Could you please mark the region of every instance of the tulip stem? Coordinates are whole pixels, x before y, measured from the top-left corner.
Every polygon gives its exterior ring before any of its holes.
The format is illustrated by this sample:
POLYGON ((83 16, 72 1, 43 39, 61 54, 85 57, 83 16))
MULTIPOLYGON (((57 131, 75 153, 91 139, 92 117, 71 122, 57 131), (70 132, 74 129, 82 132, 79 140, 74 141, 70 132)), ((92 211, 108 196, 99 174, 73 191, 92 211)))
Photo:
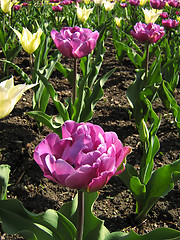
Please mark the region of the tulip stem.
POLYGON ((84 220, 84 192, 80 191, 78 191, 78 212, 77 227, 77 231, 76 240, 82 240, 83 236, 84 220))
POLYGON ((149 58, 149 43, 147 43, 146 48, 146 58, 145 62, 146 60, 145 65, 145 80, 147 84, 148 78, 148 72, 149 58))
POLYGON ((72 85, 73 89, 73 97, 72 95, 73 103, 74 103, 76 99, 77 95, 77 58, 74 58, 74 67, 73 82, 73 87, 72 85))

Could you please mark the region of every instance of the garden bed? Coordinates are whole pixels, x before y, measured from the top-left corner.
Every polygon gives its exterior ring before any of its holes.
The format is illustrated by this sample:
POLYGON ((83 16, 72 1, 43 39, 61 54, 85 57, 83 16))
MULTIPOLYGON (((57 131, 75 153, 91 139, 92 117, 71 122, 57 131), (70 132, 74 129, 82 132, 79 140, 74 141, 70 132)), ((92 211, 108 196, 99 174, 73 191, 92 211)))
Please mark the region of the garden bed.
MULTIPOLYGON (((21 201, 28 210, 38 214, 50 208, 57 210, 61 207, 64 202, 68 202, 73 198, 77 192, 58 185, 43 177, 43 173, 33 159, 33 152, 35 148, 46 135, 51 132, 48 128, 44 126, 39 129, 36 122, 25 113, 32 110, 32 90, 28 90, 17 104, 15 108, 9 116, 0 121, 0 158, 1 164, 7 164, 11 165, 10 184, 8 188, 8 198, 15 198, 21 201)), ((107 49, 100 73, 105 73, 111 69, 116 67, 114 74, 109 78, 104 87, 104 97, 97 104, 91 122, 99 125, 106 131, 115 131, 125 147, 128 145, 132 147, 132 152, 127 158, 127 162, 139 168, 142 153, 139 144, 138 134, 126 95, 127 88, 134 80, 135 70, 129 59, 125 57, 120 64, 115 57, 115 50, 110 40, 105 44, 107 49)), ((132 216, 135 212, 135 201, 130 192, 118 177, 113 177, 105 187, 99 192, 99 196, 94 206, 94 214, 101 219, 105 220, 105 226, 111 231, 123 231, 128 232, 132 229, 139 234, 143 234, 159 227, 167 227, 180 230, 180 183, 175 184, 174 189, 164 198, 158 201, 141 224, 135 225, 132 220, 132 216)), ((176 127, 174 124, 172 115, 164 107, 158 98, 153 105, 154 109, 158 116, 162 115, 161 125, 157 134, 161 145, 160 150, 155 158, 155 168, 171 163, 179 158, 180 141, 176 127)), ((68 82, 56 69, 51 76, 50 80, 54 87, 59 93, 59 98, 63 102, 65 98, 71 94, 68 82)), ((30 71, 28 54, 23 52, 19 55, 17 64, 26 72, 30 71)), ((47 110, 48 114, 52 115, 57 113, 51 100, 47 110)), ((15 236, 8 236, 1 231, 1 239, 22 239, 21 237, 15 236)), ((175 93, 175 97, 178 103, 180 103, 180 88, 176 88, 175 93)), ((23 82, 15 72, 14 77, 16 83, 23 82)), ((69 60, 63 58, 65 63, 72 64, 69 60)))

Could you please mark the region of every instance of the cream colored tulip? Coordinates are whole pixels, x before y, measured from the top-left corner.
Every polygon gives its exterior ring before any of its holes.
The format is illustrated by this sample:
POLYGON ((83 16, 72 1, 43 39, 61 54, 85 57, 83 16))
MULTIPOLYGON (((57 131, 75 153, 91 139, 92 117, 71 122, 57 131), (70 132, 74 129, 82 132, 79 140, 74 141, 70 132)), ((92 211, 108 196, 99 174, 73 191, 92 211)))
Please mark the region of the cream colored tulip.
POLYGON ((1 119, 7 116, 13 109, 15 105, 20 99, 25 91, 35 86, 36 84, 27 85, 25 84, 19 84, 15 86, 14 87, 14 83, 13 76, 11 78, 0 83, 0 119, 1 119))
POLYGON ((143 10, 145 17, 145 23, 147 24, 151 23, 155 23, 155 22, 162 12, 164 10, 149 9, 151 10, 147 9, 143 9, 143 10))
POLYGON ((115 17, 115 19, 114 19, 117 26, 120 27, 121 25, 122 18, 120 17, 121 18, 115 17))
POLYGON ((1 0, 1 8, 4 13, 9 13, 7 14, 11 15, 11 9, 13 5, 19 3, 17 1, 5 0, 1 0))
POLYGON ((104 2, 104 6, 106 11, 110 11, 114 8, 115 2, 112 2, 108 0, 107 0, 104 2))
POLYGON ((84 6, 85 7, 81 8, 78 6, 76 6, 77 10, 77 13, 78 19, 82 22, 88 21, 86 20, 90 17, 89 16, 93 10, 93 8, 89 9, 88 9, 84 6))
POLYGON ((13 29, 16 34, 18 37, 21 43, 24 50, 30 54, 32 54, 38 47, 40 43, 40 38, 42 34, 42 31, 40 27, 37 32, 32 34, 27 28, 23 28, 22 34, 18 31, 14 29, 13 29))
POLYGON ((94 0, 94 3, 97 5, 103 5, 105 1, 106 0, 94 0))

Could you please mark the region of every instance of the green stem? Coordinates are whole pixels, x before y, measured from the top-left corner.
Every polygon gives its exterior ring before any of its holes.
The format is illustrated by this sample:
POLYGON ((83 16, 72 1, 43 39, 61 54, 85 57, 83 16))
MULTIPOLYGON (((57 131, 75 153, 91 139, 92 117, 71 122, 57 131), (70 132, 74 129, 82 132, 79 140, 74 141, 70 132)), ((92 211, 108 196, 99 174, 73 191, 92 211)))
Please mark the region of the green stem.
POLYGON ((84 220, 84 192, 80 191, 78 191, 78 212, 77 227, 77 231, 76 240, 82 240, 83 236, 84 220))
POLYGON ((73 97, 72 95, 73 103, 74 103, 76 99, 77 95, 77 58, 75 58, 74 61, 74 66, 73 81, 73 87, 72 85, 73 89, 73 93, 72 91, 73 97))
MULTIPOLYGON (((149 43, 147 43, 146 48, 146 54, 145 67, 145 81, 147 84, 148 80, 148 72, 149 58, 149 43)), ((145 85, 144 86, 145 88, 145 85)))

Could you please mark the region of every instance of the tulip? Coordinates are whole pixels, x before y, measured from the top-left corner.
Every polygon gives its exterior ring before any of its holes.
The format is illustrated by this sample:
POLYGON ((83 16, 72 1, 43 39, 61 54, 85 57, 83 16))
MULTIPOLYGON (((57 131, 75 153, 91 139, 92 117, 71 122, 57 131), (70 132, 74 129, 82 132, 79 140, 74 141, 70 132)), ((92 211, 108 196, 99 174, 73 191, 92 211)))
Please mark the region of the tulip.
POLYGON ((161 18, 168 18, 169 16, 167 12, 162 12, 160 15, 161 18))
POLYGON ((15 86, 14 87, 14 83, 13 76, 11 78, 0 83, 0 119, 1 119, 7 116, 13 109, 15 105, 20 99, 25 91, 35 86, 35 84, 28 85, 24 84, 19 84, 15 86))
POLYGON ((164 19, 162 20, 162 24, 164 27, 171 28, 175 28, 179 23, 179 21, 172 19, 164 19))
POLYGON ((158 10, 150 9, 151 10, 147 9, 143 9, 143 10, 145 17, 145 23, 147 24, 151 23, 155 23, 155 22, 162 12, 162 10, 158 10))
POLYGON ((117 26, 120 27, 121 25, 122 18, 120 17, 121 18, 115 17, 115 19, 114 19, 117 26))
POLYGON ((94 0, 94 3, 97 5, 103 5, 105 1, 106 0, 94 0))
POLYGON ((76 26, 74 27, 66 27, 62 28, 60 32, 56 31, 55 29, 51 31, 51 36, 58 50, 65 56, 69 58, 81 58, 85 56, 86 56, 93 51, 96 45, 99 34, 97 30, 93 32, 89 29, 83 28, 76 26))
POLYGON ((79 20, 84 23, 85 22, 86 22, 89 17, 89 16, 93 10, 93 8, 88 9, 84 6, 85 7, 81 8, 78 6, 76 6, 77 10, 77 15, 79 20))
POLYGON ((152 8, 156 9, 160 9, 164 8, 165 4, 166 4, 166 0, 150 0, 150 4, 152 8))
POLYGON ((13 29, 16 34, 18 37, 21 43, 24 50, 30 54, 32 54, 38 47, 40 43, 40 38, 42 34, 42 31, 40 27, 37 32, 32 34, 27 28, 23 28, 22 34, 18 31, 14 29, 13 29))
POLYGON ((180 7, 180 1, 174 0, 168 0, 168 4, 169 6, 177 8, 180 7))
POLYGON ((140 0, 129 0, 130 5, 133 6, 139 6, 140 2, 140 0))
POLYGON ((52 8, 54 12, 58 12, 62 11, 63 7, 59 5, 55 6, 52 6, 52 8))
POLYGON ((5 0, 1 0, 1 8, 4 13, 9 13, 7 14, 11 15, 11 9, 13 5, 14 4, 18 1, 5 0))
POLYGON ((111 2, 108 0, 106 0, 104 3, 104 7, 106 11, 110 11, 114 8, 115 2, 111 2))
POLYGON ((89 123, 77 123, 71 120, 67 120, 62 126, 62 139, 54 133, 49 134, 35 149, 34 154, 34 159, 44 173, 44 176, 59 184, 70 188, 92 192, 99 190, 107 183, 112 176, 122 173, 125 168, 125 159, 132 149, 129 147, 123 147, 115 132, 104 132, 100 126, 89 123))
POLYGON ((147 25, 144 23, 139 22, 134 26, 134 30, 131 30, 131 34, 134 38, 143 43, 147 42, 148 43, 154 43, 156 42, 163 37, 165 33, 164 28, 154 23, 150 23, 147 25))
POLYGON ((143 6, 150 0, 140 0, 140 4, 138 5, 143 6))
POLYGON ((23 7, 20 5, 14 5, 13 8, 16 12, 17 11, 21 9, 23 7))

